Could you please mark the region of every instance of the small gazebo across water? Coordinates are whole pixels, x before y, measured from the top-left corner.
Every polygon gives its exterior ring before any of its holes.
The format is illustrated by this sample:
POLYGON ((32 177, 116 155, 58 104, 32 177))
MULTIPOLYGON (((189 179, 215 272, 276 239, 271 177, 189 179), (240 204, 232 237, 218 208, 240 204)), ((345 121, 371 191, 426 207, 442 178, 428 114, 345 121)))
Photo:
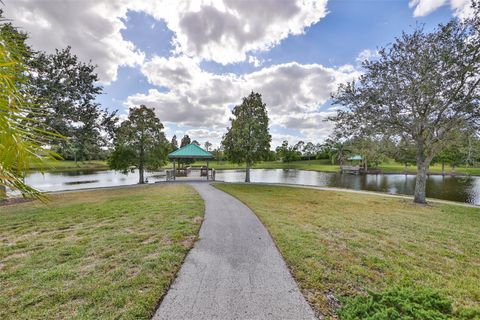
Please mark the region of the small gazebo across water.
MULTIPOLYGON (((206 160, 206 179, 209 180, 211 176, 214 180, 214 174, 210 174, 210 171, 208 167, 208 161, 215 157, 209 152, 205 150, 199 146, 195 144, 191 143, 172 152, 168 154, 168 158, 173 161, 173 171, 170 176, 167 171, 167 180, 176 180, 177 173, 177 169, 176 165, 177 161, 182 160, 206 160)), ((202 168, 200 176, 202 176, 202 168)))

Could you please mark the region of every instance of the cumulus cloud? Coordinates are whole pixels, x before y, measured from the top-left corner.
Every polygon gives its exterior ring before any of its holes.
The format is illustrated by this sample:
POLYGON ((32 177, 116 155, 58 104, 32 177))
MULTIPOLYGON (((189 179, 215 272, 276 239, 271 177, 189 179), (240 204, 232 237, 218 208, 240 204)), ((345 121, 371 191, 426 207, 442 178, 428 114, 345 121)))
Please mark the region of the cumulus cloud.
POLYGON ((372 60, 379 57, 379 54, 377 50, 365 49, 358 54, 356 61, 359 65, 360 64, 366 60, 372 60))
POLYGON ((288 36, 302 34, 307 27, 317 22, 326 15, 326 8, 327 0, 307 0, 283 1, 280 6, 277 0, 248 1, 225 0, 221 1, 206 1, 184 2, 179 3, 181 14, 164 16, 160 13, 152 12, 157 16, 165 19, 169 28, 176 33, 174 40, 178 52, 224 64, 243 61, 247 59, 247 52, 255 50, 267 50, 288 36))
POLYGON ((411 8, 415 8, 413 13, 415 17, 425 16, 433 12, 442 6, 448 4, 452 9, 457 17, 464 18, 470 15, 473 11, 471 7, 471 0, 410 0, 409 5, 411 8))
POLYGON ((135 48, 132 42, 123 39, 121 34, 128 11, 143 12, 165 22, 174 35, 172 40, 177 54, 182 54, 199 59, 205 59, 224 64, 246 61, 248 52, 268 49, 290 35, 297 35, 303 33, 305 29, 326 15, 326 0, 307 0, 285 1, 280 6, 276 0, 248 1, 224 0, 174 1, 128 0, 64 1, 42 0, 16 0, 5 7, 6 15, 31 35, 29 41, 35 48, 51 52, 55 49, 71 45, 74 51, 81 59, 98 65, 98 72, 102 81, 107 82, 116 80, 118 66, 133 66, 141 63, 145 54, 135 48))
POLYGON ((313 140, 319 140, 330 132, 331 126, 323 121, 332 111, 319 111, 319 107, 329 100, 331 92, 335 90, 338 84, 360 76, 359 71, 348 65, 337 68, 328 68, 318 64, 301 64, 294 62, 266 67, 254 72, 241 75, 229 74, 218 75, 204 71, 194 59, 182 56, 168 58, 154 57, 143 66, 142 71, 151 84, 165 88, 164 93, 154 88, 145 94, 136 94, 127 99, 127 106, 143 104, 155 108, 157 114, 162 121, 173 122, 186 126, 193 126, 221 132, 227 127, 231 108, 235 105, 241 103, 241 99, 252 91, 261 93, 268 110, 272 124, 296 130, 313 140))
POLYGON ((126 7, 111 1, 45 1, 17 0, 13 2, 8 2, 4 9, 7 17, 13 19, 15 25, 20 27, 30 34, 29 43, 36 49, 53 52, 55 48, 63 48, 70 44, 74 52, 84 61, 91 61, 98 66, 97 71, 102 81, 109 82, 116 79, 118 66, 133 66, 142 62, 144 58, 144 54, 135 48, 132 43, 123 39, 120 32, 125 26, 121 19, 126 17, 126 7))

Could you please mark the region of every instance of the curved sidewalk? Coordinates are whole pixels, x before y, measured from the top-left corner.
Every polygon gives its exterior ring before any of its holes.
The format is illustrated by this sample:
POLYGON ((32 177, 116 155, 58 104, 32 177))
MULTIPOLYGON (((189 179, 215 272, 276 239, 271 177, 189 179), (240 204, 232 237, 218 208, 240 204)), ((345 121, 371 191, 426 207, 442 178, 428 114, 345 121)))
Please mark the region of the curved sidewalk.
POLYGON ((153 317, 154 320, 167 319, 294 319, 315 319, 314 313, 300 292, 286 265, 265 228, 249 208, 233 197, 207 184, 191 184, 205 201, 205 219, 200 231, 200 238, 188 255, 176 279, 153 317))

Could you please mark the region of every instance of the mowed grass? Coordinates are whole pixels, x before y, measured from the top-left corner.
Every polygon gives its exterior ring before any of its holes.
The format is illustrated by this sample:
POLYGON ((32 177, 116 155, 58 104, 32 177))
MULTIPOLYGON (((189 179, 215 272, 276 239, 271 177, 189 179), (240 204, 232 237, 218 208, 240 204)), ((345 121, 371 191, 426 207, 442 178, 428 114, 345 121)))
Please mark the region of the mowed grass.
MULTIPOLYGON (((335 172, 340 170, 339 164, 332 165, 330 160, 326 159, 322 159, 320 160, 308 160, 294 161, 286 163, 279 161, 267 161, 256 163, 252 168, 259 169, 289 169, 310 170, 314 171, 335 172)), ((209 167, 214 168, 217 170, 228 169, 245 169, 245 165, 240 165, 236 164, 226 161, 216 161, 214 160, 209 162, 209 167)), ((206 165, 206 162, 199 161, 195 161, 192 166, 202 166, 206 165)))
POLYGON ((46 205, 36 202, 0 207, 0 319, 149 319, 195 240, 202 220, 204 209, 203 201, 192 187, 180 185, 152 186, 78 192, 52 195, 51 202, 46 205))
POLYGON ((74 162, 76 161, 62 160, 46 160, 41 167, 34 165, 29 169, 32 171, 37 171, 41 170, 46 171, 61 171, 84 170, 105 170, 109 169, 107 162, 103 160, 96 160, 80 161, 74 162))
POLYGON ((415 205, 409 200, 367 195, 287 187, 233 184, 215 184, 216 187, 229 193, 241 200, 253 210, 268 229, 309 302, 322 314, 332 316, 338 306, 330 294, 339 299, 364 293, 368 290, 383 290, 397 285, 401 286, 431 288, 439 291, 451 299, 456 311, 471 309, 480 310, 480 209, 462 206, 433 204, 426 206, 415 205))
MULTIPOLYGON (((254 165, 253 168, 258 169, 291 169, 306 170, 328 172, 339 172, 341 167, 337 164, 332 164, 330 160, 326 159, 322 159, 320 160, 308 160, 294 161, 286 163, 279 161, 270 161, 260 162, 254 165)), ((405 173, 405 166, 402 164, 391 160, 382 163, 378 166, 378 169, 385 173, 405 173)), ((453 169, 447 165, 445 167, 445 174, 480 175, 480 167, 460 167, 453 169)), ((245 165, 239 165, 224 161, 209 161, 209 167, 219 170, 226 169, 245 169, 245 165)), ((433 174, 442 174, 441 164, 434 164, 429 167, 429 172, 433 174)), ((416 174, 417 169, 415 165, 409 165, 406 170, 408 174, 416 174)), ((192 166, 201 166, 206 164, 206 162, 196 161, 192 166)))

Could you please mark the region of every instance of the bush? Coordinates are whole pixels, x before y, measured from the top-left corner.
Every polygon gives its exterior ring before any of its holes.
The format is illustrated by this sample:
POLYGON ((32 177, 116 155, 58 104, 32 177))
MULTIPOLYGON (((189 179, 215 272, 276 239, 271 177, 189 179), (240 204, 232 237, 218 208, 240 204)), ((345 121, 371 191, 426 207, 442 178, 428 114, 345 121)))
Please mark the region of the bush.
POLYGON ((376 320, 388 320, 392 319, 405 320, 441 320, 454 318, 451 301, 433 290, 427 289, 415 289, 409 288, 395 287, 381 293, 369 292, 367 296, 359 296, 347 299, 344 306, 338 313, 340 319, 345 320, 355 319, 376 320))

